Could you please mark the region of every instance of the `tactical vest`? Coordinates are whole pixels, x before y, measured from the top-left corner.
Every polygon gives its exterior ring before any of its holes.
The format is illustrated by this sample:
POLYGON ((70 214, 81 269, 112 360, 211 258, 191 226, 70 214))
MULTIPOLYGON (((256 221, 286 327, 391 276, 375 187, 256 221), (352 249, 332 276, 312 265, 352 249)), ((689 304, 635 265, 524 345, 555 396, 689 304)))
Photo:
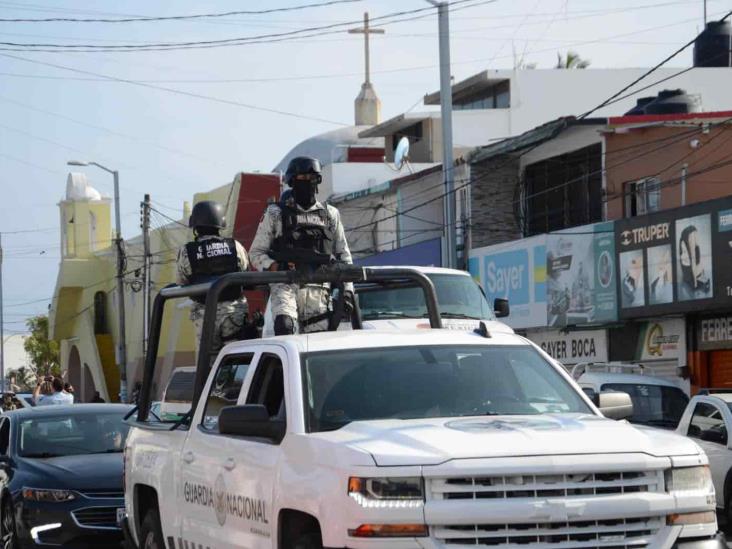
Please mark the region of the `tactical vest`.
POLYGON ((281 211, 282 229, 282 235, 276 238, 272 246, 273 256, 280 264, 282 268, 286 270, 288 262, 294 263, 297 268, 311 268, 321 265, 330 263, 334 249, 334 243, 327 235, 326 231, 329 221, 328 210, 324 207, 314 210, 305 211, 285 205, 278 205, 281 211))
MULTIPOLYGON (((190 242, 186 245, 186 251, 191 267, 190 285, 210 282, 225 274, 239 271, 238 259, 235 240, 231 238, 214 237, 190 242)), ((238 286, 231 286, 221 293, 219 301, 232 301, 237 299, 241 296, 242 288, 238 286)), ((192 300, 200 304, 205 304, 205 295, 193 297, 192 300)))

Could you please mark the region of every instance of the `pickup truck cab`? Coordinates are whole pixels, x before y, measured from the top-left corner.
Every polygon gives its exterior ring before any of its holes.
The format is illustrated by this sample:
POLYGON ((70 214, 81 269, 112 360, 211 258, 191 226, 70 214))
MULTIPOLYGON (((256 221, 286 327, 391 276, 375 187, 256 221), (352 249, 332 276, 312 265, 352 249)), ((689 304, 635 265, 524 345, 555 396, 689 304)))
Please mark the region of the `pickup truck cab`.
MULTIPOLYGON (((455 269, 416 266, 408 268, 426 275, 434 285, 444 329, 473 331, 482 321, 490 331, 513 333, 512 328, 497 319, 506 316, 510 313, 507 300, 499 300, 491 306, 481 287, 468 272, 455 269)), ((413 285, 407 286, 402 284, 380 285, 366 283, 358 285, 355 288, 364 329, 409 329, 429 327, 427 307, 421 288, 413 285)), ((274 336, 273 321, 269 301, 264 316, 263 337, 274 336)), ((376 266, 370 268, 378 274, 379 270, 397 268, 388 266, 376 266)))
MULTIPOLYGON (((629 547, 704 549, 726 547, 717 533, 714 495, 705 455, 690 438, 607 419, 564 370, 532 342, 516 334, 491 332, 483 326, 476 333, 441 329, 430 304, 431 329, 392 331, 358 330, 296 335, 235 342, 225 346, 211 366, 199 355, 197 378, 193 410, 186 422, 164 423, 149 420, 149 387, 155 362, 157 337, 151 337, 137 419, 132 420, 126 447, 125 521, 131 542, 146 549, 181 548, 217 548, 320 549, 324 548, 463 549, 468 547, 581 548, 629 547)), ((627 394, 603 392, 598 400, 608 416, 620 417, 633 411, 627 394)), ((202 348, 212 330, 217 293, 208 296, 202 348)), ((233 282, 265 279, 241 273, 227 276, 233 282)), ((159 325, 162 316, 156 300, 151 326, 159 325)), ((170 297, 184 292, 170 289, 170 297)))
POLYGON ((668 379, 646 375, 643 367, 637 364, 588 363, 576 365, 572 370, 572 375, 582 389, 591 399, 595 399, 601 392, 617 391, 629 394, 633 404, 633 414, 627 419, 632 423, 673 430, 677 427, 689 400, 685 392, 676 384, 668 379))
POLYGON ((712 390, 703 390, 691 399, 677 427, 677 433, 690 437, 702 447, 709 459, 709 464, 716 493, 716 501, 718 509, 723 511, 728 521, 732 518, 732 443, 729 439, 729 434, 732 430, 732 393, 726 392, 712 392, 712 390))

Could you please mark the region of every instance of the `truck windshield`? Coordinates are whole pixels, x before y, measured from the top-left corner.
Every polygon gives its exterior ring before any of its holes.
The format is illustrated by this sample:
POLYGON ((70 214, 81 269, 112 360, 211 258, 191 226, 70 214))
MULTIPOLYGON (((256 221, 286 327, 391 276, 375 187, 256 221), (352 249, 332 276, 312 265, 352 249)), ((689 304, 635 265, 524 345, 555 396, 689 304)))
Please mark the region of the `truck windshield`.
POLYGON ((601 391, 617 391, 629 393, 633 404, 633 414, 629 421, 640 424, 672 429, 676 428, 688 403, 689 399, 680 388, 639 383, 606 383, 601 386, 601 391))
POLYGON ((354 421, 387 419, 445 418, 486 415, 532 415, 546 413, 592 413, 580 395, 561 374, 529 346, 490 346, 486 345, 418 346, 330 351, 306 354, 302 356, 306 421, 310 432, 334 430, 354 421))
MULTIPOLYGON (((492 309, 480 288, 470 276, 451 274, 428 274, 435 287, 442 316, 446 318, 468 318, 492 320, 494 316, 492 309)), ((359 292, 359 303, 364 320, 376 320, 388 318, 427 318, 427 309, 422 289, 414 287, 404 288, 381 289, 359 292)))

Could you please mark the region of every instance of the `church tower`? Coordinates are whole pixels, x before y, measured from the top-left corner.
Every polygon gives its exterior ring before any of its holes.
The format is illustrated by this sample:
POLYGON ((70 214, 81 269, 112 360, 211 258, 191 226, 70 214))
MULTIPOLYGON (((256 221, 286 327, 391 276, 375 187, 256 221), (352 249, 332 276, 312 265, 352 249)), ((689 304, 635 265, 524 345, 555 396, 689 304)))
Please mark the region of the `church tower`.
POLYGON ((100 193, 89 184, 85 174, 72 172, 68 174, 65 199, 59 203, 61 220, 61 258, 71 258, 84 259, 90 257, 94 252, 111 247, 111 199, 102 197, 100 193))

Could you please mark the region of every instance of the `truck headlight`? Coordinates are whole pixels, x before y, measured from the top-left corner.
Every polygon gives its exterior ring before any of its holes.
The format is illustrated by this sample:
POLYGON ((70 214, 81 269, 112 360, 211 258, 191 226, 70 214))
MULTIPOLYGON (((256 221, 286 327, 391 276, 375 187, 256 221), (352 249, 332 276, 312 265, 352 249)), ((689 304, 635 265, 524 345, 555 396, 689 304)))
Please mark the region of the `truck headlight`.
POLYGON ((47 489, 27 488, 24 487, 22 491, 23 499, 31 501, 57 503, 65 502, 73 500, 77 498, 73 492, 66 490, 47 489))
POLYGON ((419 477, 383 478, 372 478, 350 477, 348 484, 348 495, 363 507, 399 508, 418 507, 423 506, 424 498, 423 480, 419 477))
POLYGON ((713 493, 714 490, 710 470, 708 466, 695 466, 693 467, 683 467, 670 469, 665 471, 666 492, 691 492, 713 493))

